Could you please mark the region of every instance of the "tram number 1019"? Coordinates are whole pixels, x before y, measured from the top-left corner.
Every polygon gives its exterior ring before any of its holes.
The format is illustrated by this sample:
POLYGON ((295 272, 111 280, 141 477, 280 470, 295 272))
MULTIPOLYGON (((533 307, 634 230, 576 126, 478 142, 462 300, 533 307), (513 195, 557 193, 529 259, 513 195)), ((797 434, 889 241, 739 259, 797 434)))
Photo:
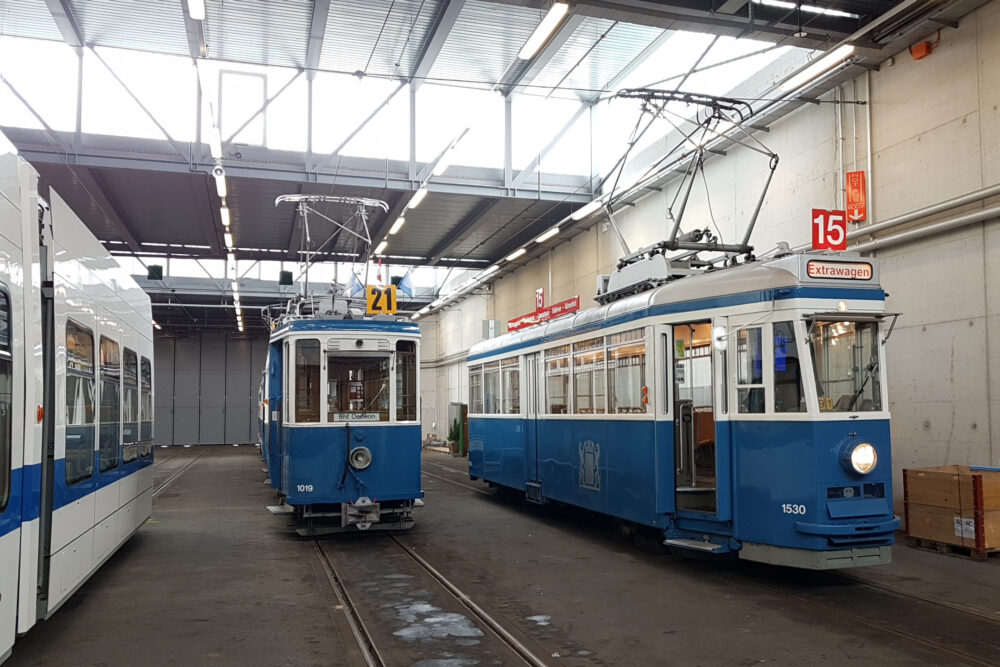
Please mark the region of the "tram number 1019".
POLYGON ((297 487, 297 491, 301 493, 310 493, 314 491, 314 486, 311 484, 298 484, 297 487))
POLYGON ((806 514, 806 506, 802 504, 786 504, 781 505, 782 512, 785 514, 804 515, 806 514))

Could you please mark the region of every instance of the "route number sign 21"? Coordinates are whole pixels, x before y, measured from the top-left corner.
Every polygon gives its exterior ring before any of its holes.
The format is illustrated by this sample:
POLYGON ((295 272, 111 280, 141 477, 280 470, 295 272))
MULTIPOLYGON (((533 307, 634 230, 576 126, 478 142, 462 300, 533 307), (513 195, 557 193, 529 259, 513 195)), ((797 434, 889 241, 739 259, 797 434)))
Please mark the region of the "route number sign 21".
POLYGON ((397 310, 396 289, 395 285, 382 286, 374 285, 370 285, 366 287, 367 299, 367 314, 395 314, 397 310))
POLYGON ((812 209, 812 249, 817 250, 847 250, 847 218, 845 210, 831 211, 820 209, 812 209))

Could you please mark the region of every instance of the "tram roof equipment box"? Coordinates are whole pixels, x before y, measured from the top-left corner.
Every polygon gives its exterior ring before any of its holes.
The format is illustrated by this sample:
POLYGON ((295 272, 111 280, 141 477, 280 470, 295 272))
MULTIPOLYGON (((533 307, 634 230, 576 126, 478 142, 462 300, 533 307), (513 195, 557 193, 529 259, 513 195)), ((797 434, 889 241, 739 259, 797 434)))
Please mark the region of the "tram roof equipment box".
POLYGON ((903 470, 907 537, 970 549, 970 555, 984 558, 989 552, 1000 551, 1000 468, 952 465, 946 466, 903 470))

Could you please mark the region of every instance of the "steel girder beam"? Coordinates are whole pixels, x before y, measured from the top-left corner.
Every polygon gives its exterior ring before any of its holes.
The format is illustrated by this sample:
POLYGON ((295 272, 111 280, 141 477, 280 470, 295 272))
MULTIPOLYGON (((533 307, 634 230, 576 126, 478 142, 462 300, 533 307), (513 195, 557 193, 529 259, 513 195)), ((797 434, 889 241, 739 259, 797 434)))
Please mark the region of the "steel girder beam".
POLYGON ((73 173, 82 186, 86 189, 119 233, 132 252, 141 252, 141 245, 137 240, 130 226, 126 221, 116 201, 112 197, 102 177, 90 169, 74 169, 73 173))
MULTIPOLYGON (((378 244, 382 238, 386 236, 390 227, 400 215, 404 214, 407 205, 412 195, 408 192, 401 192, 397 196, 386 213, 375 227, 370 228, 371 237, 373 246, 378 244)), ((363 261, 366 257, 364 252, 359 252, 357 256, 358 261, 363 261)))
POLYGON ((449 35, 466 3, 466 0, 444 0, 441 4, 433 25, 425 40, 410 76, 410 83, 414 88, 419 87, 430 72, 449 35))
POLYGON ((520 186, 524 181, 539 165, 541 161, 560 141, 582 115, 592 107, 592 104, 581 103, 580 107, 531 162, 514 177, 512 183, 512 187, 516 188, 520 186))
POLYGON ((81 47, 85 45, 84 36, 71 10, 64 0, 44 0, 47 6, 53 19, 60 31, 65 42, 69 45, 75 47, 81 47))
MULTIPOLYGON (((664 30, 645 47, 636 57, 605 84, 604 89, 607 92, 613 92, 636 70, 654 53, 668 41, 676 32, 669 30, 664 30)), ((596 103, 600 98, 603 93, 595 93, 590 99, 591 103, 596 103)))
POLYGON ((502 81, 500 90, 505 97, 521 92, 526 84, 530 84, 545 68, 573 34, 584 23, 585 17, 577 14, 571 14, 560 26, 543 47, 531 60, 521 63, 507 81, 502 81))
POLYGON ((465 235, 475 227, 496 205, 499 200, 495 199, 489 199, 478 204, 462 221, 452 228, 442 240, 433 247, 429 253, 429 259, 428 264, 432 266, 438 264, 446 252, 459 243, 465 235))
POLYGON ((318 67, 323 45, 329 12, 330 0, 313 0, 313 8, 310 26, 305 65, 306 70, 314 70, 318 67))
MULTIPOLYGON (((194 59, 203 58, 207 57, 207 52, 203 22, 192 19, 186 9, 186 5, 181 7, 189 49, 189 55, 194 59)), ((185 0, 177 0, 180 4, 185 5, 185 0)))
MULTIPOLYGON (((413 191, 419 186, 406 176, 385 173, 385 161, 360 157, 351 161, 360 167, 352 172, 319 173, 306 171, 304 165, 266 164, 233 161, 226 165, 227 176, 237 178, 250 178, 299 183, 309 182, 348 187, 413 191)), ((134 169, 175 173, 210 172, 214 164, 206 162, 183 163, 155 153, 142 154, 130 153, 128 157, 118 155, 81 153, 69 157, 72 164, 89 167, 134 169)), ((452 179, 436 178, 426 185, 431 192, 488 197, 507 198, 512 196, 502 181, 502 170, 465 170, 459 167, 451 167, 452 179), (495 176, 484 176, 484 172, 495 172, 495 176)), ((581 190, 587 183, 587 176, 573 177, 564 187, 537 190, 523 189, 534 198, 546 201, 564 201, 574 203, 588 203, 592 198, 590 192, 581 190)), ((66 157, 49 146, 39 143, 28 146, 21 142, 18 150, 27 161, 65 165, 66 157)))

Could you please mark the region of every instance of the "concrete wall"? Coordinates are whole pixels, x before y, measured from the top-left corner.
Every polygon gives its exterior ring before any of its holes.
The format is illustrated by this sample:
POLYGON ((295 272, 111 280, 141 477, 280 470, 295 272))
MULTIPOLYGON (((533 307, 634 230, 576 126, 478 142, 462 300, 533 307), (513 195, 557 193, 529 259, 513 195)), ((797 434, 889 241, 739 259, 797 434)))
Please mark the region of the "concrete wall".
POLYGON ((154 385, 154 442, 158 445, 244 444, 257 442, 257 397, 259 378, 264 367, 267 350, 267 338, 229 337, 223 334, 205 333, 185 337, 159 336, 154 339, 156 362, 154 385))
MULTIPOLYGON (((903 312, 890 343, 889 372, 897 488, 901 483, 900 467, 947 464, 1000 465, 1000 446, 992 444, 992 433, 1000 434, 1000 272, 1000 224, 990 221, 878 252, 890 310, 903 312)), ((870 86, 873 168, 869 173, 873 191, 868 217, 876 222, 1000 182, 1000 0, 996 0, 962 19, 958 29, 942 28, 940 44, 929 57, 915 62, 906 51, 888 57, 877 72, 862 76, 823 96, 823 101, 865 100, 870 86)), ((424 395, 440 416, 449 400, 467 400, 467 382, 461 370, 461 354, 481 338, 482 319, 506 320, 534 310, 534 289, 545 286, 549 303, 579 294, 585 307, 592 302, 597 274, 609 272, 623 249, 600 221, 519 270, 494 282, 494 294, 467 299, 420 324, 428 336, 434 331, 435 354, 425 354, 424 395)), ((758 137, 782 158, 752 239, 760 255, 783 239, 794 246, 810 241, 809 209, 843 207, 843 171, 868 170, 867 125, 868 108, 859 105, 805 104, 758 137)), ((765 157, 740 148, 706 163, 706 175, 712 193, 710 213, 701 183, 695 189, 684 220, 702 220, 728 241, 737 240, 756 202, 768 166, 765 157)), ((615 215, 632 249, 668 236, 666 210, 674 194, 668 190, 652 194, 615 215)), ((956 213, 916 222, 917 227, 956 213)), ((981 202, 957 211, 983 207, 981 202)))

